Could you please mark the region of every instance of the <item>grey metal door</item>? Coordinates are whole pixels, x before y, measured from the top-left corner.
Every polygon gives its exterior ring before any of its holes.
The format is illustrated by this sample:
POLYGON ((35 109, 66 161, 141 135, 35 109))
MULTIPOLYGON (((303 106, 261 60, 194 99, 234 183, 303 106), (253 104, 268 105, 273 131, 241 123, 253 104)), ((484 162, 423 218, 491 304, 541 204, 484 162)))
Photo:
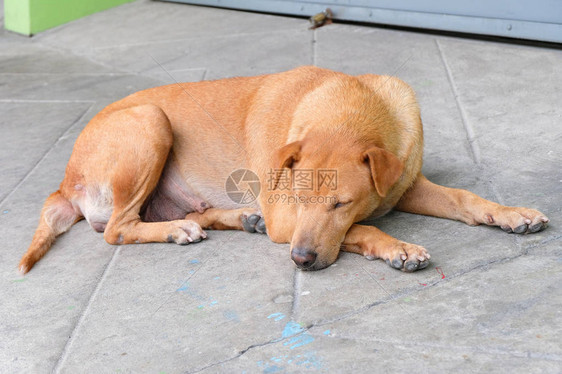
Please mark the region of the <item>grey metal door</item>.
POLYGON ((562 0, 306 0, 302 1, 290 0, 166 0, 176 2, 236 9, 295 15, 308 16, 318 13, 329 7, 332 11, 335 19, 422 28, 492 35, 562 43, 562 0))

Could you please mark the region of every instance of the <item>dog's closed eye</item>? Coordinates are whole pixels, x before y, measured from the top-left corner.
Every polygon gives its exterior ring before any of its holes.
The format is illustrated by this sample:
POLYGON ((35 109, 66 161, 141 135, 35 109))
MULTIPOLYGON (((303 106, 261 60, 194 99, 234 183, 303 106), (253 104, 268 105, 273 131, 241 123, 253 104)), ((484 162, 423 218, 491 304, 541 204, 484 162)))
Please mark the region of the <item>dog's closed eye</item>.
POLYGON ((346 202, 338 202, 334 204, 333 208, 336 209, 340 208, 347 205, 351 203, 353 201, 348 201, 346 202))

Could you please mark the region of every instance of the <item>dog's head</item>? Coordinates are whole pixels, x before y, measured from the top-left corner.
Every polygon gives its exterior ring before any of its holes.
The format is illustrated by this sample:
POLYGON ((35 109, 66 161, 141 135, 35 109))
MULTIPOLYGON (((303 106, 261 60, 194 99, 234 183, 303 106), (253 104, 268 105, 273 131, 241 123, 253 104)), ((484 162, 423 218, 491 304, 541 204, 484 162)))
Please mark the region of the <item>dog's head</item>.
POLYGON ((353 224, 368 217, 376 209, 403 172, 403 164, 395 155, 379 147, 361 145, 354 141, 347 144, 335 144, 333 140, 324 140, 313 137, 288 144, 277 151, 276 158, 277 166, 290 174, 290 191, 283 191, 279 188, 282 181, 277 181, 278 192, 287 192, 287 203, 296 205, 296 216, 291 244, 291 258, 299 268, 311 270, 323 269, 335 262, 347 232, 353 224))

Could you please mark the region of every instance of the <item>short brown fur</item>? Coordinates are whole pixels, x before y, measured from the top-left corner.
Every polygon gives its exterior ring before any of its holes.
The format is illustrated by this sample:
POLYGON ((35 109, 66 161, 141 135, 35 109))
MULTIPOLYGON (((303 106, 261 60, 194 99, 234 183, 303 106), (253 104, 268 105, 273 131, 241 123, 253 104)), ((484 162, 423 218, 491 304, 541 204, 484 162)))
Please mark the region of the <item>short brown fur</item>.
POLYGON ((508 232, 531 233, 545 228, 549 219, 537 210, 501 206, 466 191, 438 186, 428 181, 421 173, 423 149, 423 130, 415 94, 407 84, 394 77, 371 75, 352 76, 314 67, 303 67, 283 73, 252 77, 169 85, 141 91, 108 106, 92 119, 77 140, 60 188, 47 199, 33 241, 20 263, 20 271, 26 273, 47 251, 57 237, 83 217, 112 244, 159 242, 191 243, 207 237, 202 228, 235 229, 264 232, 263 222, 270 238, 277 243, 291 243, 291 257, 300 268, 314 270, 326 267, 335 261, 340 249, 361 254, 369 259, 380 258, 399 270, 412 271, 427 267, 430 257, 425 248, 400 241, 371 226, 356 224, 365 218, 382 215, 392 209, 459 220, 471 225, 485 224, 499 226, 508 232), (237 169, 250 169, 259 176, 262 188, 258 200, 242 207, 229 198, 224 189, 226 178, 237 169), (337 172, 337 185, 314 185, 312 189, 285 188, 278 175, 294 176, 301 170, 333 170, 337 172))

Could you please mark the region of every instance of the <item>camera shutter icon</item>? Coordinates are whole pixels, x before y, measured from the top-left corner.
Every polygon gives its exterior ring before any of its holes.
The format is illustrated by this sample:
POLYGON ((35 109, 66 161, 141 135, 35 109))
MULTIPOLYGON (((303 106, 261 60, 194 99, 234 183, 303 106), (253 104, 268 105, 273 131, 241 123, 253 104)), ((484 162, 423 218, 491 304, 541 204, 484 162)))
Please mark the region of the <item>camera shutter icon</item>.
POLYGON ((238 204, 244 205, 249 204, 255 201, 259 195, 261 187, 261 184, 257 175, 249 169, 239 169, 232 172, 228 177, 225 183, 225 189, 227 194, 232 201, 238 204))

